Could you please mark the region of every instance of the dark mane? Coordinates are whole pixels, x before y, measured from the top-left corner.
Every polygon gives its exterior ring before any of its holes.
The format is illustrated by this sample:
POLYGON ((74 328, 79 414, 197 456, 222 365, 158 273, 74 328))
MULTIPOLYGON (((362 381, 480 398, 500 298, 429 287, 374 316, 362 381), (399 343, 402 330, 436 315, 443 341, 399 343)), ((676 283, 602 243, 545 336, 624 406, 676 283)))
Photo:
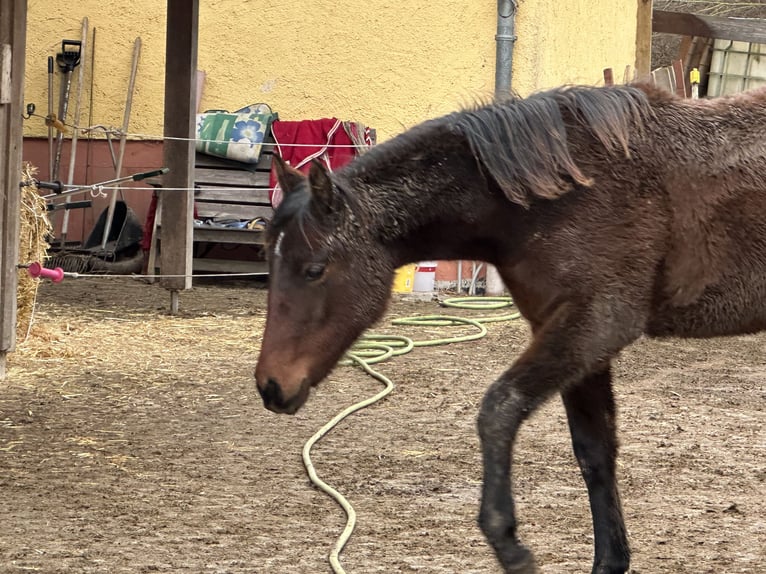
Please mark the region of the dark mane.
POLYGON ((454 130, 465 137, 473 153, 511 201, 526 205, 531 197, 554 198, 571 189, 572 184, 589 185, 590 179, 582 173, 572 157, 568 143, 567 125, 574 121, 592 134, 609 153, 621 152, 629 157, 629 138, 632 131, 639 130, 651 109, 646 92, 634 85, 603 88, 581 87, 565 87, 535 94, 525 99, 513 98, 446 116, 445 121, 452 122, 454 130))

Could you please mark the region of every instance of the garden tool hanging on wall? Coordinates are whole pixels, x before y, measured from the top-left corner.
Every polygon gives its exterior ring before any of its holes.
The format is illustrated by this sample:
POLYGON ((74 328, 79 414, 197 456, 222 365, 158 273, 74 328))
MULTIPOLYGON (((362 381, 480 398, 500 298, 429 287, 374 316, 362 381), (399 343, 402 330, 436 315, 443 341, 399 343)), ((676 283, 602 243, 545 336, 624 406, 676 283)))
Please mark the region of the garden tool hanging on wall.
MULTIPOLYGON (((74 112, 72 116, 71 123, 76 126, 80 126, 81 114, 81 109, 83 85, 85 80, 85 73, 87 65, 87 58, 83 56, 80 63, 74 95, 75 101, 74 112)), ((76 164, 76 157, 79 131, 75 128, 72 132, 69 159, 69 168, 66 183, 71 186, 73 183, 76 164)), ((88 17, 84 17, 82 21, 80 48, 81 55, 87 54, 89 23, 88 17)), ((65 208, 61 224, 60 237, 60 243, 62 247, 66 245, 69 224, 70 210, 65 208)), ((72 200, 68 195, 65 200, 67 204, 72 200)))
POLYGON ((54 113, 53 109, 54 103, 53 89, 54 81, 54 58, 49 55, 47 59, 48 81, 48 111, 46 119, 46 125, 48 129, 48 152, 49 156, 48 173, 48 178, 53 181, 53 169, 55 152, 54 143, 54 128, 52 120, 54 113))
MULTIPOLYGON (((78 40, 62 40, 62 51, 56 55, 56 61, 63 75, 61 81, 61 97, 59 103, 59 109, 57 118, 60 122, 65 123, 68 109, 72 76, 74 69, 80 64, 82 43, 78 40)), ((63 132, 59 131, 56 137, 56 142, 55 157, 53 165, 53 171, 51 179, 55 181, 58 177, 61 155, 63 144, 63 132)))

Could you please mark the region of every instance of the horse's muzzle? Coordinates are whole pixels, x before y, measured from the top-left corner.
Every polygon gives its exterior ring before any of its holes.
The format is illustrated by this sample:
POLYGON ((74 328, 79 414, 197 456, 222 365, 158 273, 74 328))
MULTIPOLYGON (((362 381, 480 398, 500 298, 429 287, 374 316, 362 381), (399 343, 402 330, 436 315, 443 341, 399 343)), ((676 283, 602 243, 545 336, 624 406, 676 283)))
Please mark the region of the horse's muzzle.
POLYGON ((279 384, 273 378, 268 378, 265 386, 257 385, 257 386, 265 407, 270 410, 277 413, 291 414, 295 414, 304 403, 308 393, 304 391, 304 387, 308 387, 308 385, 302 385, 300 392, 290 398, 286 398, 279 384))

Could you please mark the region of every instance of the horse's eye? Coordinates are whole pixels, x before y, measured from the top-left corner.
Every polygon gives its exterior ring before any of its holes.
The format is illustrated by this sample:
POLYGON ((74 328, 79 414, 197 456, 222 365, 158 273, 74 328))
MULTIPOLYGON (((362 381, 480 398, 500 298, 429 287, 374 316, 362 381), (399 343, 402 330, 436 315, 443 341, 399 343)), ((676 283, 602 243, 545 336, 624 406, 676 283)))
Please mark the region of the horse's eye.
POLYGON ((325 265, 321 263, 312 263, 307 266, 304 271, 304 274, 307 281, 315 281, 319 279, 324 275, 325 269, 325 265))

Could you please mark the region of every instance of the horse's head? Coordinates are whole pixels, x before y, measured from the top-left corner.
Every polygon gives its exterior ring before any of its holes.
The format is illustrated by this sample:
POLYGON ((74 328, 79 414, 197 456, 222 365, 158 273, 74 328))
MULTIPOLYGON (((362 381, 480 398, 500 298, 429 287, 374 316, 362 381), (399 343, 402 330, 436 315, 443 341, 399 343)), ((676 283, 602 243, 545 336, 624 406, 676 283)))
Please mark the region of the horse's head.
POLYGON ((311 388, 324 378, 360 334, 382 315, 388 302, 393 274, 393 264, 354 207, 355 198, 339 187, 319 162, 313 163, 307 176, 277 160, 277 174, 284 196, 267 231, 267 250, 270 267, 267 321, 255 375, 257 385, 266 407, 276 412, 295 413, 308 397, 311 388))

